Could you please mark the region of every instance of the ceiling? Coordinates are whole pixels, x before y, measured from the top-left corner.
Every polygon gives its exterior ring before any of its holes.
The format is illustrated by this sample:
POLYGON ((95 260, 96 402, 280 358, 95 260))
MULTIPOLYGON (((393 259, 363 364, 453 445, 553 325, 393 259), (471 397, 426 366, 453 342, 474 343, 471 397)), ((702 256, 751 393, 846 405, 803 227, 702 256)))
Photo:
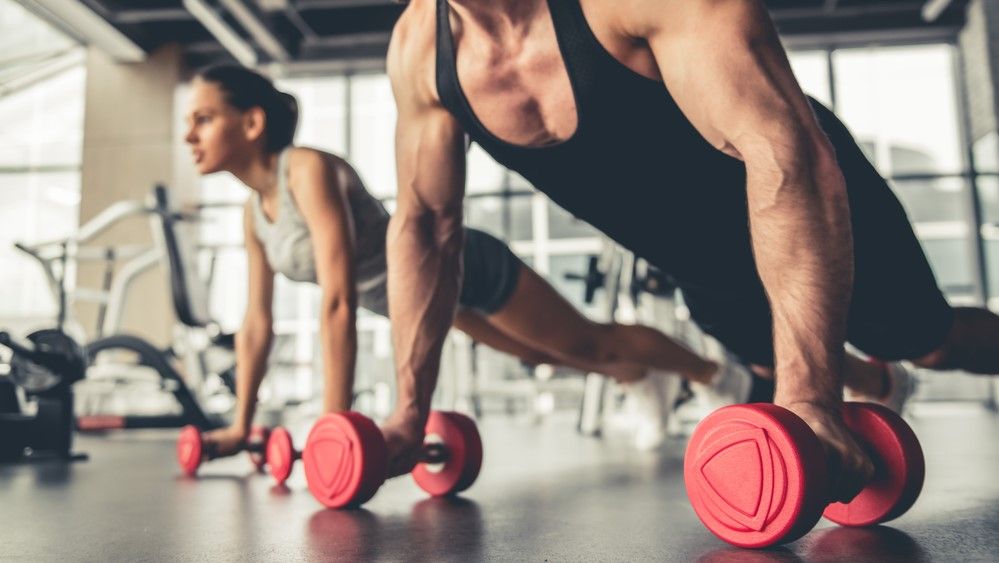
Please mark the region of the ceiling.
MULTIPOLYGON (((233 57, 235 43, 243 43, 242 56, 260 64, 277 63, 295 73, 339 67, 382 65, 391 27, 405 6, 387 0, 80 0, 93 12, 146 51, 174 42, 182 44, 192 67, 233 57)), ((951 36, 963 23, 967 0, 766 0, 785 41, 804 43, 830 43, 850 38, 854 41, 893 40, 951 36)), ((23 0, 25 7, 46 3, 39 0, 23 0)))

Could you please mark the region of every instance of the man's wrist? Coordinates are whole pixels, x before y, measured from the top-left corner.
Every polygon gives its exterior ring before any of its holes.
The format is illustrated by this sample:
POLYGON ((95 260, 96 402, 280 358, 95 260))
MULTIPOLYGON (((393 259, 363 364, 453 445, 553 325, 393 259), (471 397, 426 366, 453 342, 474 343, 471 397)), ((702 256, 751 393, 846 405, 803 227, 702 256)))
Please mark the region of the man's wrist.
POLYGON ((398 426, 413 432, 422 432, 424 426, 430 413, 414 402, 404 401, 400 400, 390 417, 391 421, 398 426))
POLYGON ((775 394, 774 401, 775 405, 793 410, 796 408, 814 408, 832 411, 839 411, 842 405, 842 398, 838 396, 830 397, 825 397, 813 395, 803 396, 791 396, 775 394))
POLYGON ((774 404, 786 407, 794 405, 817 407, 838 410, 842 403, 842 387, 837 366, 824 366, 820 368, 813 366, 802 366, 795 369, 777 369, 775 376, 776 386, 774 398, 774 404))

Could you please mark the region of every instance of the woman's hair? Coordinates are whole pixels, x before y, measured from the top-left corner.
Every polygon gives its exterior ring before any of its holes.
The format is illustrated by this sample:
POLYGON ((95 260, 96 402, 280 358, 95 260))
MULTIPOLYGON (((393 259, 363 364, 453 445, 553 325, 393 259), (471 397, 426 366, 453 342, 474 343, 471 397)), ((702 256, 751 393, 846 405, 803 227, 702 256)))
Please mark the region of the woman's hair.
POLYGON ((197 77, 206 82, 213 83, 220 88, 227 103, 244 112, 253 107, 260 107, 266 115, 265 134, 265 143, 268 151, 277 152, 292 144, 298 123, 298 103, 294 96, 277 90, 269 79, 258 73, 238 65, 225 64, 207 67, 197 73, 197 77))

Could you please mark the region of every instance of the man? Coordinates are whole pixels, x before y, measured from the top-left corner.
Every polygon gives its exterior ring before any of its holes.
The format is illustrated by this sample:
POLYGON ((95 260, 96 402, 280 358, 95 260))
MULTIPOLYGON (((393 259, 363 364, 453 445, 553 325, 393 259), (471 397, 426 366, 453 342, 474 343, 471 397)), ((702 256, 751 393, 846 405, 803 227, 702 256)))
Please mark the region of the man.
POLYGON ((399 406, 385 427, 394 475, 413 465, 437 374, 440 350, 459 292, 465 134, 568 210, 673 276, 683 290, 694 320, 761 373, 775 369, 775 402, 801 416, 820 437, 837 469, 833 497, 845 501, 856 495, 873 474, 873 464, 845 428, 839 414, 844 374, 844 340, 882 360, 910 360, 923 367, 999 372, 999 317, 980 309, 951 309, 941 294, 901 206, 835 116, 800 92, 762 0, 413 0, 396 25, 387 63, 398 106, 397 153, 400 199, 388 233, 389 289, 399 387, 399 406))

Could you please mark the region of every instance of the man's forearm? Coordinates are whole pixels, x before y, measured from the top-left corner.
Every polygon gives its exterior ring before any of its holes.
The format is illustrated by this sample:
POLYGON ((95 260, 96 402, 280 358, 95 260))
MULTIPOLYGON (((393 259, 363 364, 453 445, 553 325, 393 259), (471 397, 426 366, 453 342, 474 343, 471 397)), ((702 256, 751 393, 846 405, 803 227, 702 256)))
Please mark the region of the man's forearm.
POLYGON ((324 373, 323 408, 324 413, 340 412, 349 410, 352 404, 357 348, 355 309, 351 306, 332 308, 320 319, 320 334, 324 373))
POLYGON ((428 414, 432 395, 437 381, 442 346, 453 321, 461 285, 461 252, 463 241, 460 212, 450 215, 397 213, 391 221, 387 240, 389 267, 388 289, 397 375, 397 414, 422 427, 428 414))
POLYGON ((816 158, 794 159, 780 167, 747 165, 750 200, 751 228, 755 258, 773 311, 774 345, 777 384, 775 402, 785 405, 799 401, 833 407, 839 403, 841 395, 841 373, 846 322, 853 282, 853 248, 849 207, 842 175, 832 156, 821 155, 816 158))

